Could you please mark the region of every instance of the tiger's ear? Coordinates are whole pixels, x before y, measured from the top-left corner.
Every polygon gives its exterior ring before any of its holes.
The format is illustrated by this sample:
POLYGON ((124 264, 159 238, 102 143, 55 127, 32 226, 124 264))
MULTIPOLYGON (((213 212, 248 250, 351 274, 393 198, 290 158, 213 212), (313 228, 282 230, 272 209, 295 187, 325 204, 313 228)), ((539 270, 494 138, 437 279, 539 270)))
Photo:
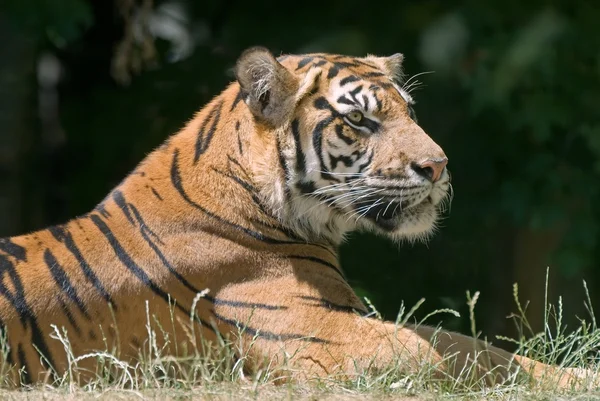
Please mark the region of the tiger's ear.
POLYGON ((404 76, 404 72, 402 66, 404 59, 404 55, 400 53, 397 53, 387 57, 379 57, 369 56, 368 58, 375 62, 388 76, 401 82, 404 76))
POLYGON ((254 47, 243 52, 236 63, 235 74, 240 86, 246 103, 251 111, 255 116, 276 126, 284 122, 289 113, 295 108, 295 95, 299 88, 299 83, 297 78, 276 60, 274 56, 264 47, 254 47))

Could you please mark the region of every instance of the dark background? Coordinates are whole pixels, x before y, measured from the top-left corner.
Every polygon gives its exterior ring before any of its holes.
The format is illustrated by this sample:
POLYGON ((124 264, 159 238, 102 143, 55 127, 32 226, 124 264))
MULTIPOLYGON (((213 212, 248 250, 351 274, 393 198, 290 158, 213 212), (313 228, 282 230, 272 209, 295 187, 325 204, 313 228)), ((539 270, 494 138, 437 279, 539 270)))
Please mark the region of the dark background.
POLYGON ((137 0, 3 0, 0 6, 0 237, 18 234, 65 221, 94 207, 138 162, 232 80, 231 69, 241 51, 251 45, 267 45, 275 54, 320 51, 355 55, 404 53, 406 74, 435 71, 418 77, 424 84, 415 94, 420 125, 444 148, 450 160, 455 198, 437 236, 430 243, 398 246, 369 235, 354 235, 342 250, 342 264, 358 294, 368 297, 387 319, 395 319, 402 302, 410 308, 422 297, 427 299, 416 314, 421 317, 440 307, 460 310, 462 318, 440 315, 429 321, 434 324, 443 319, 446 328, 469 332, 466 292, 482 291, 476 309, 477 327, 486 335, 515 335, 515 324, 507 317, 515 308, 512 283, 518 283, 520 301, 529 302, 527 313, 535 330, 542 329, 546 268, 550 266, 549 299, 555 303, 561 295, 567 322, 572 329, 577 316, 586 317, 582 280, 586 280, 594 305, 600 301, 598 261, 600 150, 600 9, 594 1, 450 0, 400 1, 259 2, 238 0, 173 2, 137 0))

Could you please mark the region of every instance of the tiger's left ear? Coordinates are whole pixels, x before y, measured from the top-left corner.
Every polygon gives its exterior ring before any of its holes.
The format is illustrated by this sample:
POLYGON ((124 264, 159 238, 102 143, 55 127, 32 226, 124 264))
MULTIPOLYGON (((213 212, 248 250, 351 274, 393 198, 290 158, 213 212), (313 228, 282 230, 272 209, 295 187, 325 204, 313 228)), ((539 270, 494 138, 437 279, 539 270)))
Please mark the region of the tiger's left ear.
POLYGON ((285 121, 288 115, 295 108, 295 96, 299 88, 299 83, 297 78, 276 60, 274 56, 264 47, 253 47, 242 53, 237 62, 235 70, 235 74, 241 88, 246 103, 253 114, 257 117, 275 126, 279 125, 285 121))

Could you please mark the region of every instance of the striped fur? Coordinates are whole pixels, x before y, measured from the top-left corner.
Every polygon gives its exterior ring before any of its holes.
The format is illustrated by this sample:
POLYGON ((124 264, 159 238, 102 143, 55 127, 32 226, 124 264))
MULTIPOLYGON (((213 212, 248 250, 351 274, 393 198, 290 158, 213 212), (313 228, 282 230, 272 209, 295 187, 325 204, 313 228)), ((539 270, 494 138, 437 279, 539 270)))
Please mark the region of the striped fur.
MULTIPOLYGON (((325 54, 280 57, 278 62, 265 49, 250 49, 241 56, 236 69, 238 79, 195 115, 187 125, 151 154, 92 211, 65 224, 26 235, 0 240, 0 321, 10 343, 9 362, 26 372, 23 380, 33 382, 43 379, 49 367, 61 374, 68 363, 62 344, 51 337, 52 325, 66 328, 75 357, 94 350, 117 349, 120 358, 136 358, 147 337, 145 304, 177 342, 190 341, 185 330, 195 296, 204 289, 210 290, 197 304, 197 329, 204 339, 214 340, 217 334, 234 337, 242 325, 251 367, 266 358, 275 363, 293 355, 289 363, 299 366, 295 374, 353 374, 357 368, 381 368, 399 353, 405 358, 408 372, 425 359, 438 362, 446 353, 459 351, 456 364, 440 364, 451 374, 459 374, 475 346, 484 351, 486 344, 454 333, 445 333, 435 345, 431 340, 434 330, 427 327, 402 327, 361 316, 367 311, 346 281, 338 262, 337 247, 349 231, 372 231, 397 241, 425 238, 433 231, 440 207, 449 194, 449 176, 446 168, 435 181, 414 165, 427 160, 444 160, 445 154, 414 121, 411 96, 401 88, 401 56, 357 58, 325 54)), ((481 375, 499 366, 492 378, 503 377, 518 364, 531 368, 537 378, 549 367, 515 356, 490 346, 477 371, 481 375)), ((171 344, 166 351, 177 355, 187 348, 171 344)))

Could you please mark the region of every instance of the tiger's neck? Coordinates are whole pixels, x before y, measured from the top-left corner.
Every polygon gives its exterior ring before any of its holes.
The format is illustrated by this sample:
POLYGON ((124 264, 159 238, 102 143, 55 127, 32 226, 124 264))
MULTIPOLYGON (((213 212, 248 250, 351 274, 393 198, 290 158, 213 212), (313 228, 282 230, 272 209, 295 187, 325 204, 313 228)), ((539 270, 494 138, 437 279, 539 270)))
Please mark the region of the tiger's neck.
POLYGON ((286 171, 276 133, 254 120, 238 94, 239 87, 234 84, 200 111, 184 128, 153 153, 118 187, 109 196, 96 210, 101 214, 110 204, 124 225, 136 223, 136 214, 145 214, 145 224, 151 224, 166 234, 206 230, 240 241, 258 241, 270 249, 269 244, 282 242, 319 243, 333 250, 331 242, 318 237, 312 238, 298 232, 282 213, 286 208, 286 171), (128 205, 138 205, 136 211, 128 205))

